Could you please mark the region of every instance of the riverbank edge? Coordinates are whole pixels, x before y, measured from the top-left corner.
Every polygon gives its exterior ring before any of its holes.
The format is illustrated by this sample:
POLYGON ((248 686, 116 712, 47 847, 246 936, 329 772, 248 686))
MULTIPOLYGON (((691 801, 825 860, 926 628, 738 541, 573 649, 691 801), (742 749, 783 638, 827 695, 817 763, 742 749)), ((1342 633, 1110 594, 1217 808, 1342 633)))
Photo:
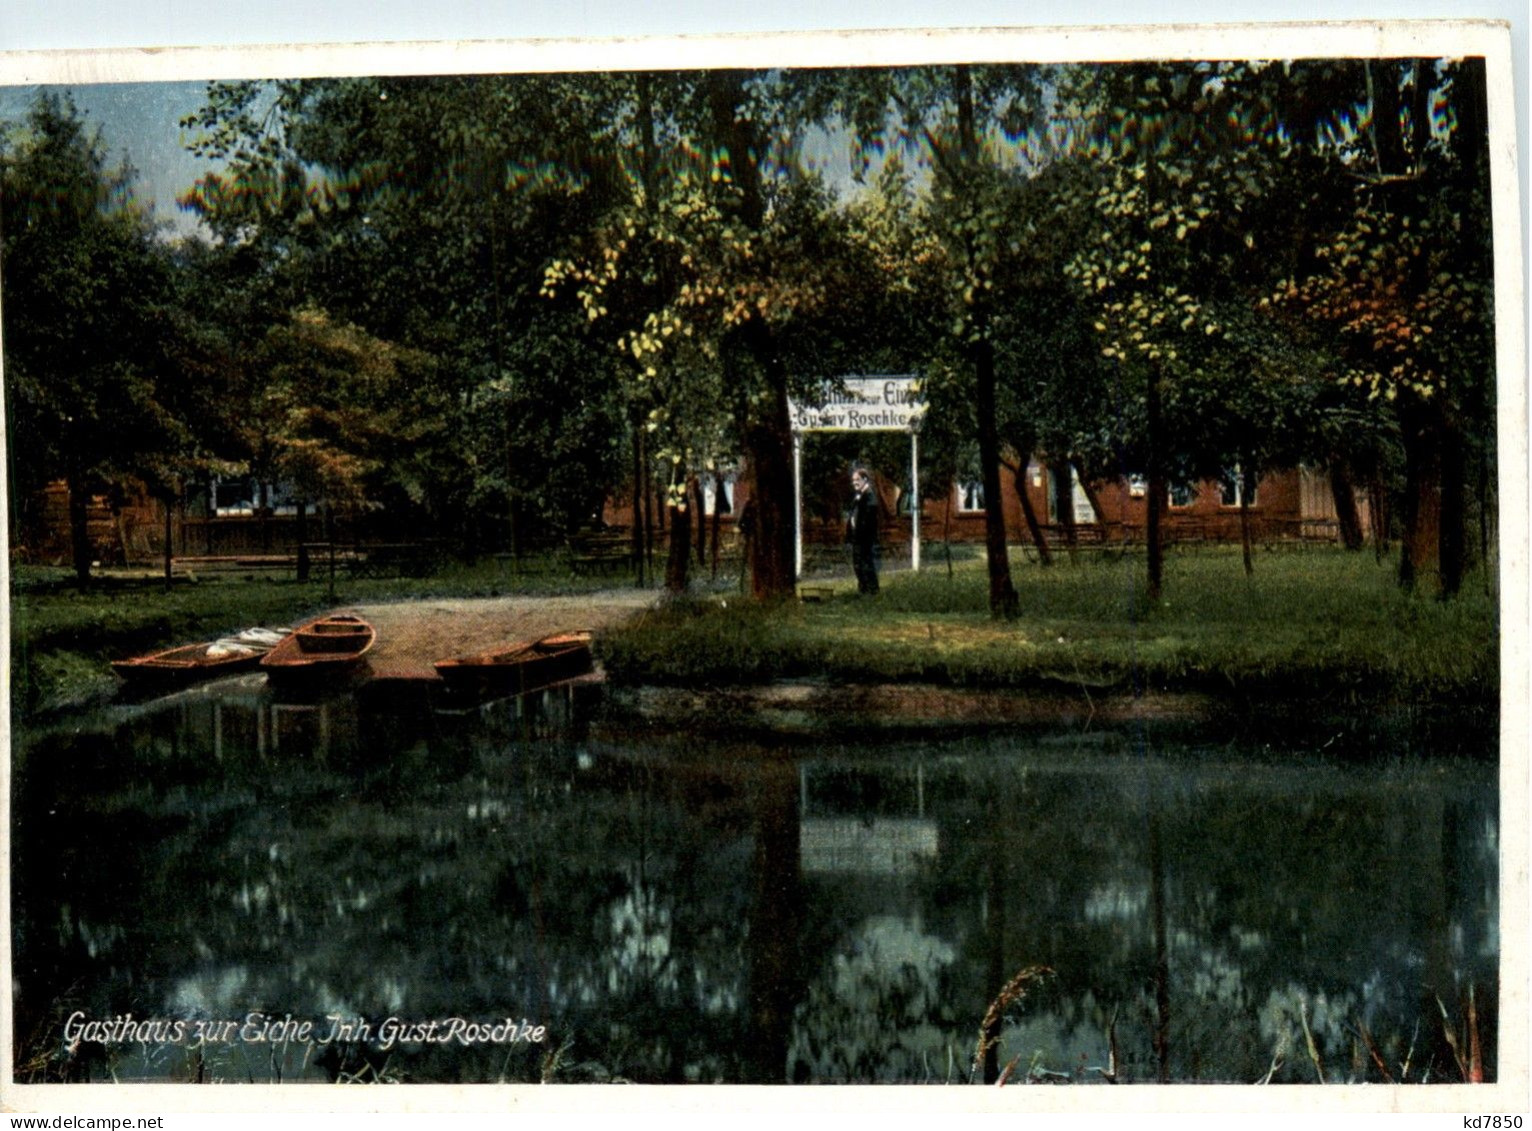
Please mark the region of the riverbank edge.
POLYGON ((810 680, 792 680, 727 689, 682 687, 658 684, 606 685, 606 716, 613 721, 641 722, 676 730, 740 730, 811 733, 844 727, 863 727, 873 730, 949 730, 1011 725, 1077 726, 1092 721, 1115 723, 1171 718, 1190 722, 1211 718, 1223 709, 1215 698, 1194 692, 1157 692, 1146 695, 1096 695, 1029 690, 946 687, 928 683, 852 684, 810 680))
POLYGON ((1094 727, 1199 725, 1217 721, 1261 719, 1271 724, 1347 715, 1362 718, 1391 712, 1472 720, 1474 725, 1494 729, 1499 719, 1499 699, 1482 702, 1405 699, 1388 695, 1315 701, 1289 696, 1214 694, 1201 690, 1162 688, 1136 692, 1022 688, 985 689, 922 683, 850 683, 800 679, 722 689, 653 684, 607 684, 602 713, 609 728, 648 727, 684 733, 762 733, 809 736, 843 732, 917 736, 923 732, 972 732, 995 728, 1059 728, 1084 731, 1094 727))
MULTIPOLYGON (((677 680, 671 673, 627 669, 607 683, 607 696, 616 711, 654 725, 713 725, 720 716, 754 729, 804 729, 806 715, 833 722, 862 721, 873 727, 940 727, 1134 721, 1172 718, 1187 722, 1272 707, 1286 712, 1307 710, 1350 711, 1399 707, 1486 712, 1499 709, 1498 688, 1477 686, 1429 696, 1382 679, 1364 683, 1313 670, 1276 674, 1275 679, 1239 681, 1190 675, 1184 681, 1162 680, 1154 687, 1136 687, 1130 679, 1082 681, 1067 678, 987 687, 916 678, 871 680, 827 673, 721 686, 713 682, 677 680)), ((11 726, 43 725, 69 713, 101 707, 115 700, 121 685, 93 652, 54 649, 32 655, 33 662, 46 655, 64 674, 40 703, 19 702, 12 679, 11 726)))

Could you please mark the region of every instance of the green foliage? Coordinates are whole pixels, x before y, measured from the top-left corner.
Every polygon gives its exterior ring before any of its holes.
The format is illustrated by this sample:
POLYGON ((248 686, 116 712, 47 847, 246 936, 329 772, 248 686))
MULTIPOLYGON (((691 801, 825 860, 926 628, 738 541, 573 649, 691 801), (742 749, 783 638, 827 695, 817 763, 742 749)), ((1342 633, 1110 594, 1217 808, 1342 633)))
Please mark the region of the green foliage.
POLYGON ((620 418, 610 361, 591 352, 572 309, 550 310, 535 297, 548 254, 591 222, 608 199, 602 170, 588 163, 591 111, 604 81, 600 76, 458 76, 453 78, 317 80, 266 85, 212 84, 205 109, 185 124, 200 129, 199 151, 231 160, 228 172, 206 178, 188 199, 220 237, 227 258, 243 264, 246 282, 270 297, 269 321, 287 320, 306 307, 419 356, 410 398, 393 422, 414 421, 379 459, 391 482, 369 499, 470 544, 504 544, 492 525, 527 533, 563 531, 586 520, 616 476, 618 448, 610 440, 620 418))
POLYGON ((20 522, 34 518, 26 510, 44 483, 66 477, 78 490, 99 490, 137 474, 163 486, 190 442, 188 423, 175 411, 182 394, 172 356, 173 292, 168 254, 131 196, 135 174, 130 167, 109 168, 100 131, 89 133, 69 99, 44 93, 4 142, 0 192, 5 201, 3 252, 5 384, 13 491, 21 502, 20 522))
MULTIPOLYGON (((401 523, 479 546, 583 525, 632 469, 635 444, 678 493, 689 475, 748 455, 761 503, 786 508, 785 397, 841 372, 921 372, 930 406, 922 439, 927 497, 944 493, 954 472, 1036 457, 1104 478, 1146 470, 1153 450, 1164 474, 1219 474, 1305 459, 1346 468, 1365 486, 1389 486, 1395 466, 1428 467, 1447 434, 1486 467, 1492 462, 1493 380, 1486 144, 1481 65, 1430 60, 1153 63, 1064 67, 975 65, 799 71, 363 78, 211 83, 204 107, 184 122, 194 152, 221 163, 186 194, 215 242, 162 246, 126 199, 132 172, 113 169, 66 105, 44 101, 10 141, 6 172, 7 389, 22 497, 63 472, 99 483, 135 474, 166 490, 189 476, 238 471, 290 479, 314 495, 379 505, 401 523), (809 132, 835 120, 860 152, 862 191, 840 197, 799 162, 809 132)), ((904 459, 880 438, 834 458, 868 458, 891 477, 904 459)), ((783 547, 781 514, 763 516, 761 544, 783 547)))

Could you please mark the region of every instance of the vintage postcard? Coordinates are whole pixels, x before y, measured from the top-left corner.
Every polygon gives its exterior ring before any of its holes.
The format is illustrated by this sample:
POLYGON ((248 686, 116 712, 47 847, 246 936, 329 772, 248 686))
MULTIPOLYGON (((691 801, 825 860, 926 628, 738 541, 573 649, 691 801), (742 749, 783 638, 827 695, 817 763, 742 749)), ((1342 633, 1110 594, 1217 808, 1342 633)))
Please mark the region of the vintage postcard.
POLYGON ((1508 31, 1490 22, 955 31, 19 53, 0 58, 0 262, 8 491, 7 998, 0 1013, 7 1111, 246 1110, 322 1111, 567 1109, 1104 1112, 1526 1112, 1527 450, 1525 328, 1508 31))

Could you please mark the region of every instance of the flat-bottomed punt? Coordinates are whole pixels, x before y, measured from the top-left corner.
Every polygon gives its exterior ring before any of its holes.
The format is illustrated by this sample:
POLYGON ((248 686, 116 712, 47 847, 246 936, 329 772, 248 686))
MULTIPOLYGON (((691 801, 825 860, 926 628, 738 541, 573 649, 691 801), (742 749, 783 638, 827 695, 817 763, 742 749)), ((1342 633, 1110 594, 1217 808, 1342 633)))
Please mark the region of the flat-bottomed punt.
POLYGON ((582 631, 556 634, 495 649, 473 655, 437 661, 433 666, 449 687, 519 695, 539 690, 587 674, 592 670, 591 633, 582 631))
POLYGON ((291 681, 327 679, 355 672, 376 640, 376 632, 372 625, 355 614, 341 613, 327 615, 299 626, 282 642, 261 659, 260 665, 270 679, 291 681))
POLYGON ((264 656, 285 639, 286 631, 256 628, 213 641, 187 645, 113 662, 111 666, 116 674, 129 682, 182 685, 250 670, 257 667, 264 656))

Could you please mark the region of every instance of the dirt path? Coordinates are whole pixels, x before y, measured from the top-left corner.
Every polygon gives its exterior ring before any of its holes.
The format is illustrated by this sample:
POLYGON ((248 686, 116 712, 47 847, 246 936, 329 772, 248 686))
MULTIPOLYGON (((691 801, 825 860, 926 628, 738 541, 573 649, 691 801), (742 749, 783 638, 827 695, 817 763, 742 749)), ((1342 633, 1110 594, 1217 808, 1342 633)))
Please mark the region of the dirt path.
POLYGON ((601 591, 575 596, 522 596, 474 599, 440 599, 350 606, 378 629, 378 641, 368 656, 374 679, 435 679, 434 661, 564 631, 589 630, 597 632, 627 620, 654 605, 659 596, 656 591, 627 589, 601 591))

